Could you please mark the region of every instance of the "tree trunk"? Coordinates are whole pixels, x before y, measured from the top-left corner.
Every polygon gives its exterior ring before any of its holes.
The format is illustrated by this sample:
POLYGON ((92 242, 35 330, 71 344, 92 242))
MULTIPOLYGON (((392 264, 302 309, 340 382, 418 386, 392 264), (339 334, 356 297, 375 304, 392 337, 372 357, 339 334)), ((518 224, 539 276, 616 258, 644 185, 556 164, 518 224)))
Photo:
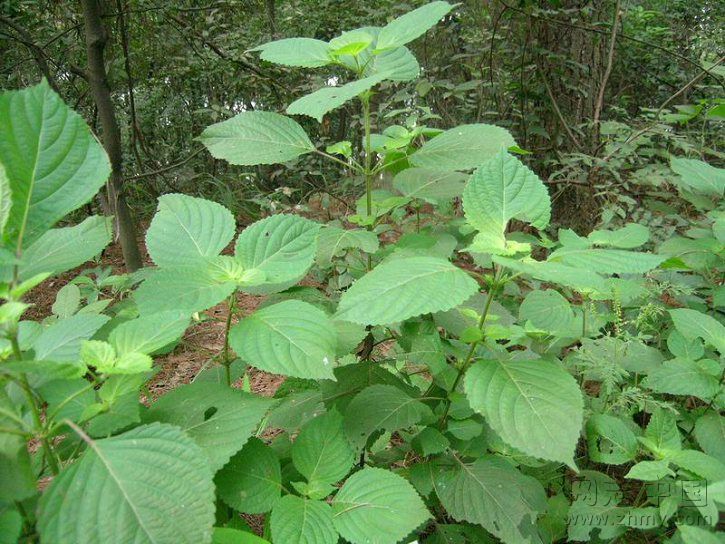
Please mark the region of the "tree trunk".
POLYGON ((83 12, 88 61, 88 78, 101 126, 104 146, 111 162, 112 172, 111 177, 106 186, 108 204, 113 215, 127 270, 131 272, 143 266, 136 236, 135 224, 123 193, 123 185, 122 168, 123 164, 121 134, 115 114, 104 61, 104 51, 107 41, 107 33, 102 22, 99 0, 81 0, 83 12))
MULTIPOLYGON (((549 19, 534 19, 532 31, 537 41, 539 56, 537 60, 539 78, 547 91, 539 110, 545 127, 552 139, 551 144, 560 152, 570 152, 595 153, 598 147, 598 121, 602 106, 598 100, 602 84, 606 82, 607 53, 609 46, 608 32, 600 33, 586 29, 594 27, 601 28, 613 19, 615 2, 594 2, 590 0, 560 0, 556 13, 547 14, 549 19)), ((560 191, 553 203, 552 215, 559 224, 587 234, 598 221, 601 208, 596 196, 594 179, 581 179, 589 184, 573 184, 560 187, 560 191)), ((543 140, 539 145, 547 144, 543 140)))

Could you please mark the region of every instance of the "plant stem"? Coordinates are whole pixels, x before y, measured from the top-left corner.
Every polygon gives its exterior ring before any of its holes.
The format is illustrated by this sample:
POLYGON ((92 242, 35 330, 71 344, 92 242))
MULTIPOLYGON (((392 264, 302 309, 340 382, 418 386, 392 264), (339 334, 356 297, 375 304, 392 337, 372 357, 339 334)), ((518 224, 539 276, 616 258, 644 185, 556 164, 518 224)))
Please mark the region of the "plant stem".
POLYGON ((232 319, 236 301, 236 289, 231 295, 228 302, 228 314, 225 323, 224 345, 223 350, 223 365, 225 366, 227 386, 231 387, 231 372, 230 368, 231 364, 229 356, 229 337, 232 319))
POLYGON ((582 338, 586 338, 587 328, 587 301, 586 297, 584 297, 582 307, 582 338))
MULTIPOLYGON (((21 374, 19 383, 26 397, 31 410, 35 427, 35 431, 40 434, 39 439, 45 456, 54 475, 58 474, 60 470, 60 466, 50 443, 45 435, 45 429, 40 416, 40 410, 27 379, 26 374, 21 374)), ((12 331, 9 336, 12 348, 15 357, 19 362, 23 359, 19 344, 17 337, 17 331, 12 331)))
POLYGON ((371 132, 370 109, 370 100, 368 95, 362 99, 364 126, 364 169, 366 196, 366 214, 368 218, 372 215, 372 179, 371 162, 372 158, 371 153, 371 132))
POLYGON ((359 173, 363 173, 362 167, 355 161, 348 163, 334 156, 320 150, 316 149, 314 152, 328 159, 338 163, 345 167, 345 168, 349 168, 359 173))
MULTIPOLYGON (((373 226, 369 220, 372 215, 372 185, 373 173, 371 168, 372 160, 371 137, 370 100, 370 95, 366 94, 361 97, 364 129, 364 171, 366 198, 366 216, 368 220, 367 230, 372 230, 373 226)), ((369 271, 372 267, 372 259, 370 254, 367 258, 367 267, 369 271)))
MULTIPOLYGON (((450 395, 455 392, 458 385, 473 361, 476 349, 482 340, 477 340, 472 342, 466 357, 459 368, 458 373, 451 388, 446 402, 446 406, 440 422, 440 427, 444 428, 445 426, 452 402, 451 403, 450 395)), ((501 269, 496 267, 493 280, 489 288, 485 305, 477 326, 480 331, 484 330, 486 319, 490 309, 493 298, 497 289, 500 278, 501 269)))

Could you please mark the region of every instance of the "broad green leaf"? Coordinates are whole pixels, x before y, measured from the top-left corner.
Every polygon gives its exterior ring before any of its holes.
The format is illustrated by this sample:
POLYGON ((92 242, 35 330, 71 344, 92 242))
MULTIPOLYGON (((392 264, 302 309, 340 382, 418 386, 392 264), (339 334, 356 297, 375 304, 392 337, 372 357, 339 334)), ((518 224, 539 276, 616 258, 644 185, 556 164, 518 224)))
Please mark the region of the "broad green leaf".
POLYGON ((663 522, 659 508, 655 506, 650 506, 646 507, 632 508, 627 512, 627 515, 622 517, 620 524, 635 529, 642 531, 651 530, 656 528, 662 526, 663 522))
POLYGON ((624 249, 630 249, 642 246, 649 240, 649 230, 646 226, 635 223, 628 223, 625 227, 615 230, 596 230, 590 233, 587 240, 594 245, 607 246, 624 249))
POLYGON ((359 30, 376 38, 372 46, 360 52, 357 56, 349 55, 339 55, 337 60, 353 72, 358 73, 359 67, 363 67, 363 76, 367 77, 385 73, 388 80, 397 81, 409 81, 418 77, 420 69, 418 62, 413 54, 405 47, 399 47, 381 52, 373 52, 378 35, 381 29, 377 27, 364 27, 359 30))
POLYGON ((422 200, 436 204, 444 203, 462 195, 468 176, 462 173, 445 170, 438 170, 426 168, 409 168, 396 175, 393 182, 395 189, 405 196, 422 200))
POLYGON ((209 150, 214 157, 236 165, 250 165, 283 163, 315 150, 314 146, 300 125, 293 120, 278 113, 258 111, 248 111, 239 114, 232 118, 210 126, 205 129, 199 139, 209 150))
POLYGON ((560 365, 545 360, 505 361, 486 360, 475 364, 467 372, 465 378, 465 391, 472 408, 483 415, 489 424, 501 437, 504 441, 526 454, 547 460, 563 462, 574 468, 574 453, 581 429, 583 416, 583 402, 579 386, 572 376, 562 369, 560 365))
POLYGON ((203 311, 221 302, 232 294, 236 287, 236 283, 231 281, 220 281, 211 264, 202 262, 195 266, 184 266, 155 270, 149 276, 137 289, 133 295, 141 315, 151 315, 163 312, 175 311, 189 315, 195 312, 203 311))
POLYGON ((580 248, 586 248, 591 246, 592 242, 586 238, 580 236, 570 229, 559 229, 558 234, 558 241, 562 246, 580 248))
POLYGON ((91 442, 81 458, 64 469, 41 496, 38 525, 42 543, 81 542, 89 544, 118 544, 132 542, 140 544, 210 543, 214 518, 214 489, 211 472, 200 449, 180 430, 169 425, 153 424, 110 438, 91 442))
POLYGON ((449 310, 464 302, 478 290, 478 285, 469 275, 446 260, 430 257, 419 257, 415 256, 392 259, 379 265, 356 282, 342 295, 335 318, 362 324, 382 325, 394 323, 423 314, 449 310))
POLYGON ((695 450, 679 450, 677 451, 667 452, 665 459, 688 471, 713 483, 723 480, 725 480, 725 464, 710 456, 702 452, 695 450))
POLYGON ((603 274, 640 274, 648 272, 656 267, 665 260, 666 256, 649 253, 629 251, 617 249, 582 249, 565 247, 554 251, 548 258, 548 262, 559 262, 569 266, 603 274))
POLYGON ((66 106, 44 79, 40 84, 23 90, 0 93, 0 162, 4 166, 11 193, 12 205, 4 232, 6 245, 14 249, 27 247, 58 221, 90 200, 108 179, 111 169, 108 158, 101 145, 91 133, 81 116, 66 106))
POLYGON ((386 79, 386 73, 380 73, 336 87, 324 87, 310 94, 303 96, 292 103, 287 107, 286 112, 291 115, 307 115, 321 122, 325 114, 341 106, 346 102, 352 99, 371 88, 378 83, 386 79))
POLYGON ((435 1, 407 13, 393 20, 381 29, 375 46, 377 51, 382 51, 398 47, 407 44, 422 35, 429 29, 434 26, 454 7, 445 1, 435 1))
POLYGON ((580 292, 611 293, 611 289, 607 285, 602 276, 588 270, 549 261, 538 261, 531 259, 517 260, 495 255, 492 258, 493 262, 511 270, 529 275, 538 280, 555 283, 572 288, 580 292))
POLYGON ((674 359, 665 362, 659 367, 649 372, 647 377, 642 382, 642 386, 656 392, 677 395, 692 395, 708 401, 721 390, 718 378, 706 372, 702 365, 695 361, 684 359, 674 359))
POLYGON ((602 473, 591 471, 581 472, 583 479, 574 481, 572 491, 575 499, 569 510, 568 519, 568 540, 573 541, 589 541, 593 530, 598 529, 600 538, 608 541, 625 532, 626 528, 620 525, 620 521, 628 511, 618 506, 623 496, 616 482, 608 476, 602 473))
POLYGON ((330 40, 329 44, 333 55, 337 56, 344 55, 349 55, 356 56, 368 47, 374 41, 375 37, 361 29, 344 32, 339 36, 330 40))
POLYGON ((515 140, 507 130, 497 126, 485 124, 469 124, 456 127, 448 130, 426 142, 420 149, 410 156, 410 162, 415 166, 435 169, 452 170, 468 170, 477 167, 486 161, 494 157, 500 152, 516 144, 515 140))
POLYGON ((721 462, 725 463, 725 417, 717 412, 712 411, 702 415, 696 422, 695 427, 694 434, 703 451, 709 455, 716 458, 721 462))
POLYGON ((274 451, 257 438, 252 438, 246 444, 243 449, 233 456, 229 462, 218 472, 215 479, 219 496, 227 504, 240 512, 247 513, 264 513, 269 512, 280 497, 282 485, 280 463, 274 451))
POLYGON ((638 448, 637 439, 632 430, 620 419, 608 414, 595 414, 587 420, 586 430, 589 456, 592 461, 614 465, 627 463, 635 458, 638 448))
POLYGON ((725 169, 715 167, 702 161, 692 159, 676 158, 674 157, 670 159, 670 166, 674 172, 679 175, 675 179, 676 184, 684 189, 698 194, 716 197, 722 197, 725 190, 725 169))
POLYGON ((671 331, 667 339, 667 347, 674 356, 678 358, 697 360, 701 358, 705 355, 705 351, 703 343, 701 339, 697 337, 689 339, 687 339, 676 329, 671 331))
POLYGON ((112 369, 106 369, 104 373, 119 374, 133 374, 150 371, 153 365, 153 361, 149 355, 133 352, 129 352, 119 356, 112 369))
MULTIPOLYGON (((23 500, 33 496, 37 493, 36 471, 32 465, 26 438, 21 436, 4 432, 0 434, 0 501, 10 503, 23 500)), ((0 392, 0 426, 7 429, 22 430, 22 426, 18 423, 24 421, 19 404, 10 399, 4 387, 0 392)), ((5 362, 3 367, 9 363, 5 362)))
POLYGON ((152 355, 180 338, 184 333, 189 324, 190 320, 187 314, 174 311, 168 311, 146 315, 122 323, 112 330, 109 336, 109 341, 113 346, 118 354, 123 354, 129 352, 137 352, 152 355))
POLYGON ((334 515, 333 522, 340 535, 353 544, 389 544, 402 539, 430 518, 430 514, 413 486, 404 478, 386 470, 375 468, 365 468, 349 477, 332 502, 334 515))
MULTIPOLYGON (((488 297, 483 293, 478 293, 471 297, 458 307, 448 311, 434 314, 434 319, 437 325, 444 328, 450 333, 456 336, 460 336, 467 329, 473 327, 478 328, 477 325, 481 315, 484 311, 488 297)), ((494 319, 496 324, 508 327, 514 325, 516 320, 512 314, 504 307, 493 299, 489 306, 489 310, 488 314, 494 319)))
POLYGON ((105 437, 136 424, 140 422, 140 406, 139 402, 140 388, 151 378, 148 372, 139 374, 113 375, 109 377, 97 392, 99 398, 104 405, 105 411, 91 419, 88 428, 88 434, 93 437, 105 437))
POLYGON ((662 460, 660 461, 642 461, 634 465, 625 476, 625 478, 641 480, 642 481, 657 481, 668 476, 675 476, 675 474, 669 467, 669 462, 662 460))
POLYGON ((677 330, 687 339, 697 338, 701 338, 708 344, 712 346, 719 351, 721 355, 725 355, 725 326, 711 316, 702 313, 695 310, 687 309, 675 309, 669 311, 670 315, 677 330))
POLYGON ((12 204, 12 197, 9 180, 4 167, 0 161, 0 240, 4 240, 4 231, 9 217, 12 204))
POLYGON ((337 332, 337 347, 336 354, 339 358, 349 356, 365 338, 368 333, 362 325, 343 321, 334 320, 333 323, 337 332))
POLYGON ((428 456, 442 453, 450 446, 450 442, 440 431, 433 427, 425 427, 422 431, 415 436, 411 442, 412 447, 424 456, 428 456))
POLYGON ((269 294, 287 289, 303 278, 313 263, 317 247, 315 239, 320 228, 319 224, 296 215, 279 214, 257 221, 245 229, 238 237, 235 248, 236 257, 242 264, 245 269, 256 269, 264 274, 264 284, 255 288, 244 288, 244 290, 253 294, 269 294))
POLYGON ((215 471, 223 467, 236 452, 241 450, 273 403, 271 399, 261 397, 233 389, 221 384, 200 382, 182 386, 166 394, 154 403, 144 417, 145 421, 157 421, 177 426, 186 432, 204 451, 209 460, 210 467, 215 471))
POLYGON ((451 469, 439 470, 435 478, 435 490, 448 514, 456 520, 479 524, 504 542, 511 543, 540 542, 535 536, 537 511, 533 507, 546 508, 545 497, 540 485, 535 480, 520 473, 512 466, 501 459, 489 455, 471 464, 458 463, 451 469))
POLYGON ((298 471, 310 482, 334 484, 339 481, 349 472, 354 462, 354 453, 343 431, 343 417, 334 409, 306 423, 292 445, 292 460, 298 471))
POLYGON ((116 360, 117 356, 115 349, 108 343, 104 341, 94 340, 87 340, 81 345, 80 354, 80 359, 85 365, 94 367, 101 372, 105 372, 104 369, 112 367, 116 360))
POLYGON ((409 396, 402 390, 392 385, 376 384, 365 388, 352 399, 345 409, 344 428, 350 443, 358 449, 364 448, 368 439, 374 432, 382 430, 392 432, 414 425, 432 416, 430 408, 418 400, 409 396))
POLYGON ((239 357, 256 367, 268 372, 301 378, 322 379, 335 379, 332 371, 335 360, 337 333, 333 323, 322 310, 308 303, 294 300, 288 300, 260 309, 242 320, 231 329, 230 344, 239 357))
POLYGON ((330 47, 328 43, 321 40, 306 38, 288 38, 265 43, 250 50, 253 51, 260 51, 260 58, 266 61, 282 65, 289 66, 312 68, 321 67, 329 64, 333 61, 330 55, 330 47))
POLYGON ((548 225, 551 212, 551 205, 547 189, 538 177, 519 160, 502 149, 478 168, 471 177, 463 193, 463 204, 467 221, 479 231, 472 244, 470 250, 483 253, 514 254, 518 249, 509 247, 504 233, 510 219, 517 219, 531 224, 540 230, 548 225))
POLYGON ((352 147, 352 143, 346 140, 344 141, 340 141, 326 147, 325 150, 328 153, 334 155, 340 155, 346 158, 350 158, 353 152, 352 147))
POLYGON ((106 316, 98 315, 82 314, 56 321, 44 329, 33 345, 36 360, 41 360, 59 362, 73 362, 78 361, 82 342, 89 339, 110 319, 106 316))
POLYGON ((575 320, 575 315, 569 302, 558 292, 552 289, 531 291, 525 298, 519 308, 519 322, 529 321, 537 329, 565 335, 570 331, 575 320))
POLYGON ((703 528, 692 525, 682 524, 678 526, 677 535, 684 544, 723 544, 722 533, 711 532, 703 528))
POLYGON ((678 236, 672 236, 659 245, 657 252, 671 258, 675 257, 679 260, 685 263, 686 266, 696 270, 701 270, 716 266, 717 262, 716 253, 721 250, 722 245, 712 238, 708 237, 697 239, 691 239, 678 236))
POLYGON ((90 367, 94 367, 98 373, 111 375, 112 374, 134 374, 151 371, 153 360, 147 355, 132 351, 126 352, 122 354, 117 354, 113 347, 106 342, 102 341, 90 340, 83 343, 81 347, 80 357, 84 364, 90 367))
POLYGON ((231 528, 225 528, 215 527, 212 540, 212 544, 270 544, 269 541, 261 538, 252 533, 231 528))
POLYGON ((270 524, 273 541, 288 544, 337 544, 339 537, 333 523, 333 514, 330 505, 325 502, 301 498, 293 495, 286 495, 275 504, 271 514, 270 524))
POLYGON ((146 234, 146 246, 151 257, 156 265, 162 267, 192 264, 205 257, 215 257, 230 243, 235 231, 235 222, 231 212, 221 205, 211 201, 180 194, 168 194, 160 197, 157 211, 146 234))
POLYGON ((69 270, 90 260, 97 255, 110 243, 112 235, 111 219, 100 216, 91 216, 76 226, 59 228, 47 231, 30 244, 24 252, 18 269, 19 279, 23 281, 41 273, 57 274, 69 270))
POLYGON ((379 247, 379 242, 376 234, 368 230, 356 229, 349 230, 330 226, 327 226, 319 231, 317 242, 317 251, 316 260, 319 265, 324 267, 330 265, 334 257, 338 256, 347 249, 356 248, 370 254, 375 253, 379 247))
POLYGON ((52 307, 53 314, 62 318, 69 317, 78 311, 80 306, 81 296, 80 290, 77 285, 70 283, 62 287, 58 292, 54 303, 52 307))
POLYGON ((372 361, 360 361, 356 363, 340 366, 335 369, 336 382, 324 381, 320 383, 322 395, 328 406, 333 406, 345 415, 346 408, 356 394, 369 386, 379 384, 393 385, 405 392, 408 396, 420 394, 419 390, 404 381, 382 365, 372 361))
POLYGON ((647 425, 642 441, 646 441, 648 447, 653 447, 655 452, 659 454, 666 450, 677 450, 681 449, 681 439, 674 414, 670 411, 663 408, 658 408, 652 415, 647 425))
POLYGON ((0 498, 5 502, 19 501, 34 496, 37 492, 37 481, 34 468, 27 447, 27 442, 23 437, 8 433, 3 433, 0 437, 0 498))
POLYGON ((385 74, 385 79, 393 81, 410 81, 415 79, 419 76, 420 68, 418 61, 408 48, 404 47, 399 47, 394 49, 388 50, 376 55, 371 58, 365 58, 366 50, 360 57, 360 62, 364 62, 366 67, 364 71, 364 76, 374 76, 380 74, 385 74))
POLYGON ((0 544, 17 544, 22 534, 24 522, 22 517, 18 511, 8 506, 4 506, 0 511, 0 544))
POLYGON ((6 361, 2 366, 0 370, 4 374, 12 375, 27 374, 34 386, 39 387, 44 383, 51 380, 59 380, 81 378, 87 371, 87 367, 76 360, 69 362, 42 361, 21 360, 23 361, 6 361))
POLYGON ((295 433, 303 424, 324 412, 323 398, 319 390, 315 389, 309 389, 290 394, 281 399, 278 405, 273 408, 268 417, 267 426, 270 428, 277 428, 295 433))

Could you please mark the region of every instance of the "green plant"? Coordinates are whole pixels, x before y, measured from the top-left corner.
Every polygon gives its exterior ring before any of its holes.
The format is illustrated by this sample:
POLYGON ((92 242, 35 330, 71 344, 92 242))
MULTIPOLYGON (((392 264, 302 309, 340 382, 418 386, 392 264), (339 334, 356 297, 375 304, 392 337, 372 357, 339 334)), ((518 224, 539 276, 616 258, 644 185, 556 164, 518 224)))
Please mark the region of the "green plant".
POLYGON ((340 142, 321 152, 294 119, 273 112, 249 111, 206 129, 200 138, 214 156, 239 165, 288 162, 314 152, 360 176, 365 189, 356 213, 331 226, 290 214, 273 215, 248 226, 236 238, 232 255, 224 252, 237 234, 232 213, 221 204, 180 194, 162 195, 145 240, 155 267, 132 279, 112 280, 127 296, 103 306, 95 299, 110 280, 100 271, 84 299, 71 287, 58 296, 52 317, 40 323, 23 319, 26 293, 47 277, 78 266, 101 251, 110 240, 110 221, 92 217, 73 227, 51 229, 56 222, 92 198, 110 172, 105 154, 82 122, 46 84, 0 96, 0 222, 2 229, 2 345, 0 411, 0 525, 9 539, 47 543, 308 543, 485 542, 497 539, 506 543, 611 540, 644 531, 689 543, 718 540, 712 529, 724 504, 723 374, 722 273, 722 169, 673 159, 684 195, 708 212, 680 244, 659 244, 656 252, 637 250, 650 243, 650 229, 638 224, 581 235, 562 229, 554 241, 548 233, 551 204, 545 184, 512 152, 521 151, 506 129, 482 123, 441 131, 419 126, 380 127, 370 108, 375 86, 417 77, 417 62, 405 46, 453 9, 447 2, 434 2, 377 28, 354 29, 328 42, 294 38, 257 47, 264 60, 299 67, 341 66, 358 78, 344 85, 324 88, 292 103, 287 112, 316 118, 356 97, 362 108, 362 142, 340 142), (228 306, 223 349, 197 378, 146 407, 138 398, 154 371, 153 356, 173 348, 196 314, 226 301, 228 306), (247 365, 288 377, 273 400, 231 387, 247 365), (245 316, 236 308, 237 292, 267 295, 259 309, 245 316), (254 535, 239 514, 265 514, 264 539, 254 535), (328 282, 324 290, 296 285, 311 272, 328 282), (373 187, 380 176, 392 176, 396 194, 373 187), (461 197, 464 217, 456 213, 451 201, 461 197), (47 476, 53 479, 41 494, 36 483, 47 476))

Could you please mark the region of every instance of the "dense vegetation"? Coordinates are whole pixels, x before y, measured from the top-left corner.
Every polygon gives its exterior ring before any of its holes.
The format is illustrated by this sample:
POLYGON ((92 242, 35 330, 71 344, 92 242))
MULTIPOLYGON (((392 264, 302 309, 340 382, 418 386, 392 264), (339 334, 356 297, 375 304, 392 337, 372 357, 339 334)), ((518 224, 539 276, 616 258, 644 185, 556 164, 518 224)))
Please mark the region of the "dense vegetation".
POLYGON ((167 8, 139 2, 81 0, 79 17, 22 0, 0 3, 0 35, 9 46, 0 63, 8 89, 0 94, 0 386, 0 543, 315 544, 634 542, 722 543, 718 523, 725 506, 725 171, 722 164, 722 4, 705 2, 574 3, 480 2, 377 6, 264 2, 264 10, 230 2, 167 8), (223 345, 192 380, 154 400, 147 386, 191 326, 214 319, 208 310, 225 306, 223 345), (251 368, 286 377, 272 399, 250 389, 251 368), (64 275, 49 316, 32 313, 33 293, 64 275), (126 272, 104 268, 103 252, 112 243, 122 246, 126 272), (243 313, 239 297, 263 295, 259 309, 243 313), (115 27, 120 53, 109 46, 109 27, 115 27), (153 33, 160 23, 176 33, 153 33))

